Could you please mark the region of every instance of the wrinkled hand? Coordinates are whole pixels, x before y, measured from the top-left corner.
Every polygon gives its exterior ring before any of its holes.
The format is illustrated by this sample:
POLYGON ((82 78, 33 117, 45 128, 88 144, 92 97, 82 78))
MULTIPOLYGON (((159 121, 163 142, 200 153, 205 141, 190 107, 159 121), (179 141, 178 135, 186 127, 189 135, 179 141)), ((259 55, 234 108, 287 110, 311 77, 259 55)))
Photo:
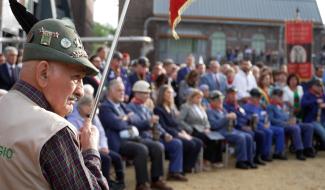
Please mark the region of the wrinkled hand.
POLYGON ((211 132, 212 131, 208 128, 205 128, 204 130, 204 134, 205 132, 206 134, 211 132))
POLYGON ((318 98, 320 99, 317 99, 317 103, 319 104, 323 103, 323 99, 322 98, 318 98))
POLYGON ((153 124, 157 124, 159 121, 159 116, 155 115, 154 114, 151 118, 150 122, 153 126, 153 124))
POLYGON ((99 151, 100 152, 104 154, 109 154, 110 150, 109 152, 109 148, 100 148, 99 151))
POLYGON ((236 114, 232 112, 232 113, 227 114, 226 118, 227 116, 227 119, 231 120, 235 120, 237 118, 236 114))
POLYGON ((173 138, 170 134, 166 133, 164 136, 164 140, 167 142, 170 142, 173 138))
POLYGON ((288 122, 290 126, 295 126, 297 122, 296 118, 290 118, 288 122))
POLYGON ((96 127, 91 124, 91 120, 89 118, 85 119, 83 126, 80 130, 80 135, 79 133, 80 139, 81 150, 84 151, 89 149, 93 149, 98 150, 99 133, 96 127))
POLYGON ((244 126, 243 125, 242 130, 250 132, 248 131, 252 131, 251 127, 248 126, 244 126))
POLYGON ((183 130, 179 133, 179 135, 180 137, 187 140, 192 140, 192 137, 183 130))
POLYGON ((270 124, 268 123, 269 124, 264 124, 264 128, 267 128, 265 129, 270 128, 270 124))
POLYGON ((325 103, 320 103, 320 107, 323 108, 325 108, 325 103))

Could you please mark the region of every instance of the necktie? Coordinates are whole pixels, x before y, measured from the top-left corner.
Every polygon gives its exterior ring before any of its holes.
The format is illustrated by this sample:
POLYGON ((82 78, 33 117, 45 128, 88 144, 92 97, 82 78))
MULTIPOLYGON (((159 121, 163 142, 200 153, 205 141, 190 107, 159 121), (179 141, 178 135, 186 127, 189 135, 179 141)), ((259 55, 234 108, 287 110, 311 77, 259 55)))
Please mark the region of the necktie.
POLYGON ((17 72, 15 67, 13 66, 9 67, 11 68, 11 79, 13 83, 17 81, 17 72))
POLYGON ((215 73, 215 78, 217 90, 220 90, 220 83, 218 77, 217 73, 216 75, 215 73))
POLYGON ((122 106, 118 105, 117 108, 118 111, 120 116, 124 116, 125 114, 125 113, 121 107, 122 106))

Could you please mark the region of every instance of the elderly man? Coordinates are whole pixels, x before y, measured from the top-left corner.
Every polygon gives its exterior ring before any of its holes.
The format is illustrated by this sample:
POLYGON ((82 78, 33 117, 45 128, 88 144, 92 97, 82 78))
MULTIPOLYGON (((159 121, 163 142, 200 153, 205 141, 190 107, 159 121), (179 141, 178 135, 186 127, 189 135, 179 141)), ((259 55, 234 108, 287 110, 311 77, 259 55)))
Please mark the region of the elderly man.
POLYGON ((267 112, 269 116, 271 124, 277 127, 280 127, 284 129, 285 133, 291 137, 294 148, 296 152, 296 158, 302 161, 306 160, 305 156, 309 157, 315 157, 314 152, 312 147, 313 135, 314 130, 312 124, 300 123, 298 124, 295 118, 292 113, 286 111, 282 100, 283 92, 281 88, 275 88, 272 92, 271 103, 267 107, 267 112), (305 155, 304 154, 305 151, 305 155))
POLYGON ((138 129, 142 138, 155 140, 162 142, 168 155, 170 162, 168 175, 167 180, 178 181, 187 181, 187 179, 182 175, 183 171, 183 152, 182 141, 178 139, 175 139, 160 126, 159 121, 159 116, 155 115, 145 106, 145 102, 147 101, 150 96, 151 88, 150 90, 150 85, 147 81, 140 80, 135 83, 133 87, 134 97, 131 101, 128 106, 130 110, 134 112, 137 119, 135 125, 138 129))
POLYGON ((5 48, 4 53, 6 60, 5 64, 0 65, 0 89, 9 90, 14 84, 17 80, 19 75, 19 69, 16 64, 17 61, 18 51, 15 47, 9 46, 5 48))
POLYGON ((265 142, 263 146, 262 156, 262 160, 269 162, 272 161, 272 149, 273 141, 275 141, 275 148, 273 156, 274 159, 287 160, 287 158, 284 153, 285 151, 285 140, 284 129, 279 127, 277 127, 270 125, 266 111, 262 108, 260 104, 262 96, 262 95, 259 89, 255 88, 250 91, 250 98, 248 102, 243 107, 246 113, 251 116, 255 114, 258 116, 257 126, 257 130, 262 131, 264 132, 265 136, 265 142))
POLYGON ((90 120, 86 121, 78 134, 74 126, 63 118, 72 112, 73 105, 77 99, 83 95, 83 87, 82 78, 86 75, 95 75, 98 71, 89 61, 80 39, 73 25, 69 22, 53 19, 41 20, 33 26, 29 32, 23 55, 23 65, 19 80, 9 92, 0 99, 0 107, 5 109, 0 109, 0 144, 1 148, 0 161, 0 167, 4 172, 0 172, 0 182, 2 190, 18 189, 108 189, 107 182, 100 169, 101 162, 98 150, 98 131, 90 124, 90 120))
POLYGON ((253 161, 254 142, 252 136, 244 132, 234 129, 235 123, 236 118, 237 120, 236 114, 232 112, 228 113, 223 106, 223 94, 219 91, 212 91, 210 95, 210 103, 211 101, 210 107, 207 111, 208 119, 211 126, 211 130, 217 131, 221 133, 229 142, 235 144, 236 150, 236 158, 237 156, 236 168, 243 169, 253 168, 257 168, 253 161))
POLYGON ((253 119, 252 115, 248 115, 243 108, 239 104, 237 100, 237 90, 233 87, 227 89, 227 91, 226 100, 224 104, 224 108, 229 112, 232 112, 236 114, 237 118, 235 127, 239 130, 249 134, 253 137, 256 142, 256 148, 254 160, 255 163, 261 165, 265 165, 265 163, 260 160, 261 155, 262 157, 263 148, 265 147, 266 141, 266 134, 262 131, 254 127, 257 127, 255 126, 251 126, 256 124, 252 123, 253 119))
POLYGON ((222 92, 223 93, 225 93, 227 88, 227 80, 225 76, 225 75, 220 72, 220 66, 219 62, 215 60, 211 60, 209 64, 209 73, 206 74, 201 77, 200 81, 200 85, 205 84, 209 86, 210 91, 218 90, 222 92))
POLYGON ((301 104, 301 108, 303 116, 303 122, 308 123, 313 123, 314 133, 317 137, 318 135, 319 145, 319 149, 325 150, 325 110, 324 112, 325 106, 325 97, 323 91, 323 86, 321 81, 316 79, 314 79, 309 82, 309 89, 302 97, 301 104))
POLYGON ((114 151, 118 152, 123 156, 134 161, 136 177, 136 184, 137 182, 136 190, 147 190, 151 188, 147 184, 149 181, 149 176, 147 168, 147 160, 150 158, 152 164, 151 167, 151 187, 156 189, 165 190, 171 190, 172 188, 167 186, 165 182, 161 178, 163 175, 163 147, 160 143, 152 141, 151 139, 140 138, 138 129, 135 126, 138 118, 122 103, 124 98, 124 83, 120 80, 112 80, 108 86, 108 93, 106 99, 99 108, 99 116, 103 126, 105 128, 109 143, 109 147, 114 151))

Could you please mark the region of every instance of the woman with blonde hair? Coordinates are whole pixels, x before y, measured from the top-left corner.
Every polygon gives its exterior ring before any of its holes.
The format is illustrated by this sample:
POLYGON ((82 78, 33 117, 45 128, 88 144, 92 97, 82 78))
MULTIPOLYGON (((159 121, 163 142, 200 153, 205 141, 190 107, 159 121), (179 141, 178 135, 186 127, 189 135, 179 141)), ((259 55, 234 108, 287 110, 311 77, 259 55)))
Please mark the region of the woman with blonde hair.
POLYGON ((204 160, 204 165, 203 169, 210 170, 210 166, 211 162, 214 166, 219 166, 219 164, 222 160, 222 154, 221 143, 216 142, 218 141, 210 140, 206 134, 210 133, 210 126, 206 112, 201 102, 202 102, 203 94, 200 90, 194 89, 189 95, 186 103, 182 105, 179 118, 180 120, 180 124, 183 128, 186 131, 190 134, 202 140, 204 144, 204 152, 203 156, 204 160))
POLYGON ((154 113, 159 116, 159 122, 164 129, 175 138, 181 139, 183 146, 183 172, 192 172, 193 169, 197 160, 203 144, 201 140, 197 138, 192 136, 181 127, 178 121, 178 111, 174 103, 174 92, 173 88, 169 85, 164 85, 160 87, 157 98, 156 106, 154 110, 154 113))

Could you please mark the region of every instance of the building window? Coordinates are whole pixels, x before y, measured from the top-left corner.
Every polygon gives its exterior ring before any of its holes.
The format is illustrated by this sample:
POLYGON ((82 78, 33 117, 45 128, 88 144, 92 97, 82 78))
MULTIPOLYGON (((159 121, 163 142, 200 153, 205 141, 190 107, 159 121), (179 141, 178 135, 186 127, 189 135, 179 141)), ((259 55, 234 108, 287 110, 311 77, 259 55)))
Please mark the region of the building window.
POLYGON ((159 56, 158 56, 160 60, 163 60, 167 58, 171 58, 176 62, 174 63, 179 63, 179 64, 184 62, 188 54, 193 53, 196 57, 203 56, 205 59, 206 51, 206 40, 203 40, 191 38, 182 38, 178 40, 170 39, 161 39, 159 42, 159 56))
POLYGON ((266 40, 264 35, 262 34, 254 34, 252 38, 252 49, 256 49, 255 50, 258 55, 260 52, 265 52, 266 40))
POLYGON ((211 39, 211 56, 217 56, 215 57, 223 56, 225 55, 226 47, 226 35, 222 32, 216 32, 212 34, 211 39))

